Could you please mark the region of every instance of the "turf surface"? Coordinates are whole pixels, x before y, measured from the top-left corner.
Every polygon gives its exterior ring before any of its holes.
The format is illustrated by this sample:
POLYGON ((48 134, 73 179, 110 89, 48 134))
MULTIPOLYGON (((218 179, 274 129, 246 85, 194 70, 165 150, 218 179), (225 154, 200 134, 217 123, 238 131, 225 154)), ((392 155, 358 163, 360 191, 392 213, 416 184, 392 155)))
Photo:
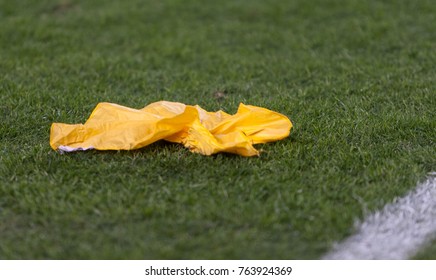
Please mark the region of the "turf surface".
POLYGON ((432 241, 434 242, 430 243, 423 248, 414 258, 420 260, 435 260, 436 258, 436 241, 432 241))
MULTIPOLYGON (((288 258, 318 258, 336 242, 351 234, 354 221, 405 193, 436 168, 436 104, 435 91, 436 39, 434 31, 436 8, 431 1, 281 1, 139 1, 12 1, 0 0, 0 182, 0 259, 58 259, 227 258, 231 259, 288 258), (50 124, 54 122, 83 123, 98 102, 107 101, 138 108, 159 99, 201 105, 204 109, 234 112, 240 102, 279 111, 292 119, 295 127, 287 140, 259 146, 264 151, 259 158, 246 158, 222 154, 210 157, 192 154, 181 146, 159 142, 141 150, 126 152, 89 152, 60 155, 50 149, 48 142, 50 124)), ((432 250, 425 258, 436 258, 432 250)))

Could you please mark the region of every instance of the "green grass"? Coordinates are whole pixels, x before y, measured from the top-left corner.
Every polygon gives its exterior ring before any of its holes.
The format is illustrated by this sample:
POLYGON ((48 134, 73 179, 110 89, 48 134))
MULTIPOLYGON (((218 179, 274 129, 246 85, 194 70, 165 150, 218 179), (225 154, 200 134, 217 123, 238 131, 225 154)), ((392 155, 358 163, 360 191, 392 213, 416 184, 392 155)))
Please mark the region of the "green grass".
MULTIPOLYGON (((0 226, 0 259, 154 259, 158 258, 209 259, 295 259, 318 258, 353 231, 353 222, 411 189, 431 171, 436 170, 436 69, 436 39, 434 31, 436 8, 431 0, 407 1, 260 1, 139 1, 0 1, 0 226), (83 123, 99 101, 113 102, 136 108, 158 100, 168 100, 200 105, 209 110, 224 110, 233 114, 240 102, 269 108, 289 116, 295 125, 290 137, 278 142, 258 146, 264 151, 260 157, 248 158, 222 154, 208 157, 190 153, 182 146, 160 142, 136 151, 110 152, 88 152, 60 155, 49 148, 49 129, 52 122, 83 123), (225 93, 223 100, 214 98, 217 91, 225 93)), ((436 258, 433 249, 425 258, 436 258)))
POLYGON ((421 251, 413 258, 417 259, 422 260, 420 259, 427 260, 434 260, 436 257, 436 240, 431 243, 423 247, 421 251))

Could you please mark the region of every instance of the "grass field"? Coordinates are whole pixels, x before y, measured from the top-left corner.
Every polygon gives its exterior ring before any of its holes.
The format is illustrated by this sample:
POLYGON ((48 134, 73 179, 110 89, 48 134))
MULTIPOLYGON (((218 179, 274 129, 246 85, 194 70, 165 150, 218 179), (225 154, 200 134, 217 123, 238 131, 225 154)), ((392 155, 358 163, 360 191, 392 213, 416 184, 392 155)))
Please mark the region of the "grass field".
MULTIPOLYGON (((0 211, 0 259, 198 259, 309 259, 321 257, 333 244, 352 234, 354 222, 410 190, 431 171, 436 171, 436 36, 435 32, 436 8, 432 0, 402 1, 311 1, 255 0, 211 1, 177 0, 151 1, 80 1, 14 1, 0 0, 0 211), (159 99, 199 105, 210 111, 222 109, 233 114, 240 102, 268 108, 288 115, 295 125, 290 137, 278 142, 257 146, 263 150, 261 157, 249 158, 223 154, 207 157, 190 153, 183 146, 160 142, 137 151, 87 152, 60 155, 49 148, 49 129, 52 122, 80 123, 85 121, 97 103, 105 101, 140 108, 159 99), (217 92, 224 93, 224 98, 216 98, 217 92)), ((417 258, 436 258, 435 245, 420 253, 417 258)))

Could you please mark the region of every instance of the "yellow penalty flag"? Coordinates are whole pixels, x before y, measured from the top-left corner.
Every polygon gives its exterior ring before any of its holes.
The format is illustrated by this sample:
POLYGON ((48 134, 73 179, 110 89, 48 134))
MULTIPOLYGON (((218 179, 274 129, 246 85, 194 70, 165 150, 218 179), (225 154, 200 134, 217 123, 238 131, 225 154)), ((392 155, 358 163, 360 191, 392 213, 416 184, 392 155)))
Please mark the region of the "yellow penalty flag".
POLYGON ((55 150, 62 152, 68 152, 91 149, 102 150, 129 150, 141 148, 159 140, 164 140, 182 144, 191 151, 205 155, 210 155, 221 152, 233 153, 244 156, 252 156, 259 155, 259 151, 254 148, 253 144, 263 143, 280 140, 288 136, 292 127, 291 121, 285 115, 260 107, 252 106, 241 103, 236 114, 231 115, 222 111, 208 112, 197 105, 193 106, 175 102, 160 101, 151 104, 141 109, 135 109, 111 103, 99 103, 85 124, 73 124, 53 123, 50 132, 50 146, 55 150))

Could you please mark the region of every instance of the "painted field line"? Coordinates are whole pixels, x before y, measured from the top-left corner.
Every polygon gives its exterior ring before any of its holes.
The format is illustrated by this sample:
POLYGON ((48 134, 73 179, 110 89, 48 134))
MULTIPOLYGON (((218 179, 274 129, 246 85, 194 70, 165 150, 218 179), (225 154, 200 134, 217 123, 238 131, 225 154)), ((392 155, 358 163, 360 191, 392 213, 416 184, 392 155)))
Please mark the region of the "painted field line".
POLYGON ((420 248, 422 246, 431 239, 436 237, 436 173, 432 172, 424 183, 419 184, 416 188, 405 196, 387 205, 380 211, 372 214, 363 221, 357 228, 357 233, 334 247, 332 251, 323 257, 323 259, 407 259, 414 256, 420 248))

